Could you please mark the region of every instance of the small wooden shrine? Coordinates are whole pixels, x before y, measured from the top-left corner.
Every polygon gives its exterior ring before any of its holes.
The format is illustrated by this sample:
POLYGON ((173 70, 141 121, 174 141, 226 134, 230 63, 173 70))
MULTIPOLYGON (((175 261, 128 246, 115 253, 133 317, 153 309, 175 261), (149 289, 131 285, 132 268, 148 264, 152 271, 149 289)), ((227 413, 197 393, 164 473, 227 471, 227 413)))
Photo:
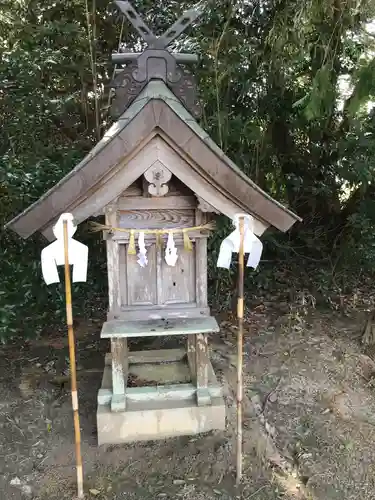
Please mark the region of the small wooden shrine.
POLYGON ((264 192, 241 171, 209 137, 196 121, 200 111, 193 77, 187 66, 197 59, 192 54, 173 54, 166 47, 199 16, 199 10, 187 11, 162 37, 156 37, 128 2, 118 1, 117 5, 149 45, 142 53, 114 54, 113 61, 123 66, 112 81, 116 92, 111 106, 115 122, 89 154, 66 176, 35 203, 7 224, 24 239, 38 231, 53 240, 52 227, 62 212, 72 213, 77 224, 93 216, 105 215, 103 231, 107 252, 109 299, 108 317, 102 328, 101 337, 110 340, 111 351, 106 357, 102 385, 98 395, 97 423, 99 444, 114 443, 196 433, 225 427, 225 408, 222 393, 209 359, 208 334, 220 331, 216 321, 210 314, 207 296, 207 239, 209 235, 209 223, 217 213, 231 217, 240 212, 251 214, 255 222, 254 233, 259 236, 270 226, 286 232, 298 218, 264 192), (137 351, 128 351, 128 338, 182 336, 186 339, 186 348, 137 351), (138 386, 132 383, 135 377, 148 383, 138 386))

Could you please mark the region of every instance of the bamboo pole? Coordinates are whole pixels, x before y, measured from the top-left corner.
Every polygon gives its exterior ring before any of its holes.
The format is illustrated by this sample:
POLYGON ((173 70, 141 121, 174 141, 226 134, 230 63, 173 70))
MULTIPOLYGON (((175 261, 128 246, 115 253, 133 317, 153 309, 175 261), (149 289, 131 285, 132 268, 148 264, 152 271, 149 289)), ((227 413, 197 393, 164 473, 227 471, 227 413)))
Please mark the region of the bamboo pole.
POLYGON ((244 217, 239 217, 240 244, 238 262, 238 298, 237 307, 238 327, 237 350, 237 431, 236 480, 236 484, 239 485, 242 477, 242 410, 243 388, 243 327, 244 305, 244 217))
POLYGON ((77 479, 77 486, 78 498, 80 499, 84 498, 83 487, 83 474, 81 450, 81 441, 78 405, 77 380, 76 375, 75 341, 73 327, 72 299, 71 288, 71 283, 68 248, 68 224, 66 220, 63 221, 64 237, 65 276, 66 308, 66 313, 68 330, 69 350, 70 363, 71 385, 72 404, 74 416, 75 442, 77 479))

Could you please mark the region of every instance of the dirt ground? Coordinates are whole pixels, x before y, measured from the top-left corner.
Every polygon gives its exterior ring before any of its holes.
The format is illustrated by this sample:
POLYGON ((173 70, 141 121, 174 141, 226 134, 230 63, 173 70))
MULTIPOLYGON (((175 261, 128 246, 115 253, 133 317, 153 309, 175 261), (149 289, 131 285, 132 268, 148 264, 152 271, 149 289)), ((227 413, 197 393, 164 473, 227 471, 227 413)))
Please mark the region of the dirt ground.
MULTIPOLYGON (((336 500, 373 500, 375 496, 375 396, 373 385, 375 364, 361 346, 359 339, 363 323, 363 317, 313 312, 302 320, 290 312, 282 313, 262 307, 252 313, 246 326, 244 366, 245 378, 244 423, 244 480, 240 488, 234 488, 235 438, 236 328, 228 322, 222 322, 222 333, 210 339, 212 363, 225 392, 227 407, 227 430, 203 435, 101 449, 96 446, 96 396, 100 383, 107 343, 99 339, 100 323, 79 324, 77 330, 80 407, 86 498, 108 499, 181 499, 185 500, 242 499, 270 500, 285 499, 336 500)), ((67 354, 66 335, 64 331, 34 341, 0 348, 0 498, 18 500, 24 498, 51 500, 73 499, 75 495, 74 440, 70 392, 66 380, 67 354)))

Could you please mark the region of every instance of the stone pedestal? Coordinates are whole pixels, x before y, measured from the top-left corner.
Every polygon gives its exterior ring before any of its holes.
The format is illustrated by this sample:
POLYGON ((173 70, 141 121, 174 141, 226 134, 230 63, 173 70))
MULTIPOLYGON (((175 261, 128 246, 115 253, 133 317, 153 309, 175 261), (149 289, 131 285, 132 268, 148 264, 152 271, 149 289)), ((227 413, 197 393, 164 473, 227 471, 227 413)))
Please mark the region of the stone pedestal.
POLYGON ((222 389, 216 378, 208 355, 207 332, 218 329, 216 322, 212 317, 193 320, 179 320, 164 322, 157 321, 151 322, 108 322, 103 326, 102 337, 111 339, 111 353, 107 354, 101 389, 98 394, 98 404, 97 419, 99 445, 131 442, 141 440, 151 440, 183 435, 191 435, 215 429, 225 429, 225 406, 222 394, 222 389), (132 352, 127 351, 127 338, 133 336, 154 336, 165 335, 187 335, 187 349, 172 349, 132 352))

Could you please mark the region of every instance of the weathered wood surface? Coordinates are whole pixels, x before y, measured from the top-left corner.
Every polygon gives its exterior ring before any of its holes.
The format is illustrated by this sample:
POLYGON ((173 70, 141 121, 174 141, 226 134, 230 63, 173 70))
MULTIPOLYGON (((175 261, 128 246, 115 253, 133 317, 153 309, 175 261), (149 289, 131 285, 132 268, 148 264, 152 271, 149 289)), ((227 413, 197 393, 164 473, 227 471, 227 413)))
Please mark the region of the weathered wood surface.
MULTIPOLYGON (((157 363, 165 363, 177 361, 181 361, 187 354, 186 350, 182 348, 176 349, 166 349, 143 351, 130 351, 128 354, 129 365, 132 364, 157 363)), ((211 363, 209 359, 208 368, 208 381, 210 387, 218 383, 211 363)), ((112 355, 109 351, 105 356, 105 365, 110 367, 112 360, 112 355)), ((111 385, 111 381, 106 379, 102 384, 106 387, 111 385), (108 384, 106 386, 104 382, 108 384)), ((196 335, 190 336, 191 340, 196 339, 196 335)), ((195 348, 193 352, 195 353, 195 348)))
MULTIPOLYGON (((119 276, 120 294, 120 298, 121 308, 128 305, 129 301, 128 278, 127 259, 126 246, 121 244, 117 243, 119 247, 119 276)), ((113 241, 117 241, 114 238, 113 241)))
POLYGON ((138 197, 142 196, 142 185, 141 178, 139 178, 132 184, 128 187, 124 191, 120 196, 119 200, 130 197, 138 197))
POLYGON ((111 404, 111 411, 124 411, 126 408, 126 386, 128 375, 128 367, 127 338, 111 338, 112 383, 113 393, 111 404))
POLYGON ((211 365, 209 357, 208 346, 208 339, 207 334, 203 333, 204 334, 188 335, 187 344, 187 353, 188 361, 192 377, 192 380, 196 387, 197 406, 203 406, 211 404, 211 397, 209 389, 209 378, 211 365))
POLYGON ((169 191, 169 184, 168 184, 172 177, 171 171, 163 164, 157 160, 144 172, 144 177, 148 183, 147 190, 150 195, 156 197, 161 197, 166 195, 169 191))
POLYGON ((120 197, 118 204, 119 211, 138 210, 159 210, 182 209, 194 209, 197 205, 197 199, 193 196, 174 196, 154 197, 132 196, 120 197))
MULTIPOLYGON (((107 258, 108 289, 109 305, 109 312, 113 314, 114 313, 121 308, 120 272, 119 244, 111 239, 106 240, 107 258)), ((118 222, 116 210, 112 207, 108 207, 106 214, 106 224, 116 226, 118 222)))
POLYGON ((177 335, 187 335, 203 333, 219 332, 219 327, 214 317, 208 317, 185 319, 172 319, 165 321, 159 320, 137 321, 118 321, 114 320, 105 322, 102 327, 101 338, 124 338, 129 337, 177 335))
MULTIPOLYGON (((141 161, 145 162, 148 166, 157 153, 155 150, 155 146, 150 137, 142 141, 141 139, 136 148, 126 157, 119 158, 119 163, 114 166, 93 186, 89 192, 85 194, 68 207, 67 212, 73 213, 75 220, 79 223, 85 220, 92 215, 101 213, 101 206, 105 210, 106 206, 112 203, 113 200, 119 197, 126 188, 131 185, 142 175, 143 171, 140 171, 141 161)), ((47 238, 54 221, 51 221, 51 224, 42 231, 47 238)))
POLYGON ((143 268, 137 263, 138 255, 129 255, 126 247, 125 254, 127 274, 127 279, 123 281, 123 283, 127 282, 128 289, 127 294, 128 298, 128 302, 122 305, 137 306, 154 305, 158 302, 157 291, 156 268, 156 245, 153 245, 147 248, 148 265, 143 268))
MULTIPOLYGON (((175 349, 147 350, 139 351, 128 351, 128 361, 129 365, 132 364, 157 363, 166 363, 170 362, 179 361, 183 359, 186 355, 185 349, 181 348, 177 348, 175 349)), ((112 360, 112 356, 110 352, 105 354, 105 365, 111 365, 112 360)))
POLYGON ((208 388, 208 371, 210 362, 209 358, 208 347, 208 339, 207 334, 198 334, 196 337, 196 375, 197 397, 197 402, 198 406, 203 406, 211 404, 211 399, 210 394, 208 388))
MULTIPOLYGON (((198 307, 207 307, 208 302, 207 289, 207 239, 203 238, 196 241, 195 246, 196 256, 195 254, 196 262, 196 300, 198 307)), ((201 211, 197 209, 196 212, 196 224, 199 225, 204 224, 206 216, 201 211)))
POLYGON ((129 353, 129 364, 161 363, 167 363, 181 361, 186 355, 186 351, 180 347, 176 349, 168 349, 144 351, 133 351, 129 353))
POLYGON ((210 312, 210 308, 198 308, 195 303, 190 304, 176 304, 149 306, 126 306, 122 307, 121 311, 117 311, 115 315, 108 315, 108 320, 123 320, 132 321, 151 320, 174 319, 184 319, 199 318, 209 316, 210 312))
POLYGON ((197 197, 198 205, 198 209, 205 213, 213 213, 220 214, 220 212, 215 208, 200 197, 197 197))
POLYGON ((150 209, 148 210, 137 210, 119 211, 119 228, 144 229, 157 229, 180 228, 193 227, 195 221, 193 209, 189 210, 179 210, 171 209, 167 210, 150 209))
POLYGON ((192 131, 186 123, 174 115, 173 111, 165 107, 162 102, 156 102, 155 107, 161 108, 160 113, 159 128, 170 138, 198 165, 204 170, 205 174, 215 181, 222 189, 231 194, 238 203, 243 205, 246 212, 253 213, 261 219, 284 231, 288 229, 298 218, 279 204, 259 188, 238 169, 234 165, 219 148, 211 149, 206 142, 192 131))
MULTIPOLYGON (((153 162, 157 159, 170 168, 180 183, 189 186, 196 195, 203 199, 221 213, 233 218, 236 213, 243 211, 234 200, 230 198, 209 180, 201 175, 197 166, 191 163, 189 157, 181 152, 177 153, 167 141, 158 136, 150 139, 143 149, 136 154, 130 159, 125 159, 108 174, 95 188, 95 197, 91 195, 78 202, 79 209, 69 209, 74 215, 77 221, 83 220, 94 213, 100 213, 100 207, 104 207, 123 192, 126 187, 134 183, 153 162)), ((254 224, 254 232, 260 236, 269 224, 255 217, 254 224)))
POLYGON ((169 266, 162 257, 161 261, 160 284, 160 304, 166 305, 175 304, 184 304, 195 303, 196 297, 195 274, 195 252, 184 250, 184 246, 176 245, 178 252, 178 259, 175 266, 169 266))
MULTIPOLYGON (((128 387, 126 393, 126 398, 128 402, 150 402, 154 401, 157 402, 182 400, 180 401, 191 400, 196 394, 196 386, 191 383, 186 384, 181 384, 161 386, 154 387, 150 386, 142 387, 128 387)), ((110 403, 112 399, 112 390, 101 388, 98 393, 97 401, 99 405, 106 405, 110 403)), ((222 389, 218 384, 216 385, 209 386, 208 390, 210 398, 216 398, 222 396, 222 389)))
MULTIPOLYGON (((160 132, 192 161, 201 172, 211 183, 215 185, 215 191, 222 194, 227 193, 226 199, 235 204, 235 212, 248 212, 264 222, 265 227, 271 224, 285 232, 298 218, 263 192, 233 165, 219 148, 213 148, 186 123, 162 100, 148 102, 133 119, 122 129, 110 131, 104 139, 102 147, 97 147, 95 153, 91 152, 77 167, 35 204, 10 222, 9 226, 24 238, 39 230, 48 232, 54 221, 62 212, 71 212, 79 223, 96 213, 100 206, 104 207, 137 179, 145 170, 140 169, 138 158, 135 178, 129 168, 129 158, 139 146, 153 135, 160 132), (108 173, 112 176, 118 168, 124 170, 124 175, 116 178, 117 189, 109 185, 108 173), (98 190, 104 187, 109 197, 98 196, 98 190)), ((205 200, 227 215, 227 210, 221 210, 215 203, 205 200)), ((185 183, 195 192, 190 182, 185 183)), ((173 171, 173 165, 166 164, 173 171)))
POLYGON ((155 243, 147 246, 148 265, 143 268, 137 264, 137 256, 129 254, 127 245, 120 245, 120 267, 121 307, 144 306, 163 306, 175 304, 196 304, 195 252, 184 250, 183 245, 177 245, 179 257, 175 266, 168 266, 164 258, 165 248, 157 248, 155 243))
MULTIPOLYGON (((155 386, 133 387, 128 387, 126 391, 126 398, 127 402, 156 402, 186 400, 191 400, 196 394, 197 389, 195 384, 191 383, 187 383, 185 384, 171 384, 155 386)), ((97 401, 99 405, 107 405, 112 401, 113 394, 111 389, 106 389, 102 387, 98 393, 97 401)), ((208 390, 210 398, 222 397, 222 387, 215 381, 209 385, 208 390)))
MULTIPOLYGON (((168 142, 167 136, 166 140, 159 143, 158 151, 159 159, 162 163, 169 165, 174 174, 180 181, 188 186, 196 195, 204 200, 218 211, 225 214, 231 218, 240 211, 237 203, 215 185, 213 184, 211 179, 202 176, 199 172, 198 164, 192 164, 188 157, 176 152, 168 142)), ((259 235, 263 233, 268 226, 265 222, 255 218, 254 223, 254 232, 259 235)))
POLYGON ((187 357, 193 383, 196 385, 197 377, 196 355, 196 335, 188 335, 187 338, 187 357))
MULTIPOLYGON (((141 176, 119 196, 121 201, 123 198, 132 197, 141 197, 152 198, 157 202, 159 197, 151 196, 148 189, 149 187, 149 182, 142 176, 141 176)), ((177 197, 180 198, 193 198, 196 203, 196 199, 192 190, 187 186, 180 181, 176 176, 172 174, 172 177, 168 184, 169 191, 161 198, 177 197)), ((179 208, 174 206, 172 207, 166 207, 169 208, 179 208)), ((135 208, 141 208, 140 206, 135 208)))
MULTIPOLYGON (((154 386, 132 387, 126 387, 126 391, 125 395, 127 401, 148 401, 169 399, 190 398, 197 395, 197 388, 195 368, 191 371, 192 383, 173 384, 169 384, 154 386)), ((159 350, 130 352, 128 356, 129 365, 140 364, 171 363, 181 361, 186 355, 185 349, 163 349, 159 350)), ((102 383, 102 387, 98 395, 98 404, 110 404, 112 397, 112 369, 107 369, 111 367, 112 359, 112 354, 108 353, 105 357, 105 364, 107 368, 104 371, 102 383)), ((207 387, 210 398, 220 397, 222 394, 222 387, 218 382, 211 364, 208 358, 207 373, 207 387)), ((196 342, 197 335, 192 335, 190 338, 196 342)), ((195 348, 194 350, 194 359, 195 357, 195 348)))
POLYGON ((172 178, 169 184, 169 191, 166 195, 166 197, 178 196, 179 197, 190 196, 194 196, 194 192, 187 185, 183 183, 174 175, 172 175, 172 178))
MULTIPOLYGON (((121 232, 117 231, 114 235, 110 234, 104 234, 103 239, 105 240, 109 238, 113 239, 121 244, 126 244, 129 240, 129 232, 121 232)), ((195 230, 188 232, 190 240, 193 241, 203 238, 208 238, 211 233, 207 230, 195 230)), ((145 234, 145 241, 146 245, 153 244, 156 240, 155 235, 151 234, 145 234)), ((183 243, 183 233, 178 232, 174 234, 175 243, 183 243)), ((164 242, 163 244, 168 240, 168 234, 162 234, 161 238, 164 242)), ((136 229, 136 237, 138 237, 138 233, 136 229)))

